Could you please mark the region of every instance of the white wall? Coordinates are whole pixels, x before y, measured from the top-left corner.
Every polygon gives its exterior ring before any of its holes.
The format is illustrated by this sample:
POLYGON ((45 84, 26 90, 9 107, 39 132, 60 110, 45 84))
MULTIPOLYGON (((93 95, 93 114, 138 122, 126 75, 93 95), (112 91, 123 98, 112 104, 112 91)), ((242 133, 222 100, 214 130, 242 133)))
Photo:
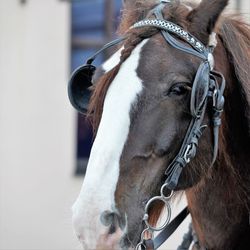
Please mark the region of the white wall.
POLYGON ((28 0, 26 5, 21 6, 18 0, 0 0, 0 249, 33 249, 76 249, 78 245, 71 227, 71 213, 70 208, 78 193, 81 185, 81 180, 73 177, 74 153, 75 114, 69 104, 66 89, 69 70, 70 56, 70 11, 69 4, 58 0, 28 0))
MULTIPOLYGON (((239 13, 246 19, 244 20, 250 21, 250 1, 248 0, 241 0, 241 7, 239 11, 238 9, 238 13, 239 13)), ((238 0, 231 0, 229 1, 229 5, 228 9, 231 10, 229 11, 235 13, 235 11, 237 8, 237 4, 238 0)))
POLYGON ((240 13, 243 14, 246 19, 246 20, 250 21, 250 1, 248 0, 243 0, 242 3, 242 4, 241 8, 240 13))

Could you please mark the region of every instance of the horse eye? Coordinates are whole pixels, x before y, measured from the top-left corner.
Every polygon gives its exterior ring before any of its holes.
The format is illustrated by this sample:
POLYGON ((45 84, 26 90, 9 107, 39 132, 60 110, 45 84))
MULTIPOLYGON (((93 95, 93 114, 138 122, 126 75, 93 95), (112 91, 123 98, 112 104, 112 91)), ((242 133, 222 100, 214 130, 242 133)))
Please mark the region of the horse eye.
POLYGON ((174 85, 173 85, 170 90, 169 93, 169 94, 174 95, 178 95, 178 96, 186 94, 187 92, 191 90, 191 87, 187 85, 189 84, 187 83, 178 83, 174 85))

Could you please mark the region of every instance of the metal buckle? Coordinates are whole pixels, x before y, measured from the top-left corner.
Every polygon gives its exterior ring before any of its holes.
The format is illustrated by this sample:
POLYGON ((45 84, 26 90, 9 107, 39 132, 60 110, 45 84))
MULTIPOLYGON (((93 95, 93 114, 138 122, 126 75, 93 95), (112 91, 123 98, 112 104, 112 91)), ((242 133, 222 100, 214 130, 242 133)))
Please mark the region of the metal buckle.
POLYGON ((218 90, 215 88, 213 92, 213 97, 212 95, 213 101, 213 107, 216 107, 217 103, 217 98, 218 90))
POLYGON ((190 151, 192 148, 192 144, 188 144, 184 154, 184 157, 183 157, 186 163, 189 163, 191 159, 190 158, 188 155, 189 155, 190 151))

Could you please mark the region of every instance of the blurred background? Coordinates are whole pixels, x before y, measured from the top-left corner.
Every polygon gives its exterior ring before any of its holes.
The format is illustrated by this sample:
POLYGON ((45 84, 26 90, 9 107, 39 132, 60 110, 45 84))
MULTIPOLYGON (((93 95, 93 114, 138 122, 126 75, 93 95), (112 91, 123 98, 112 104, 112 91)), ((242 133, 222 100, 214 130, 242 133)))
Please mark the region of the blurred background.
MULTIPOLYGON (((74 235, 71 224, 71 213, 70 209, 80 190, 91 145, 91 131, 84 118, 76 113, 70 105, 67 95, 67 83, 71 71, 84 62, 85 58, 108 41, 114 38, 123 0, 0 0, 0 129, 0 250, 36 250, 48 250, 81 249, 74 235)), ((250 0, 232 0, 229 9, 245 13, 249 21, 250 0)), ((180 241, 185 228, 181 228, 172 241, 180 241)), ((108 55, 104 53, 97 61, 97 65, 101 63, 108 55)))

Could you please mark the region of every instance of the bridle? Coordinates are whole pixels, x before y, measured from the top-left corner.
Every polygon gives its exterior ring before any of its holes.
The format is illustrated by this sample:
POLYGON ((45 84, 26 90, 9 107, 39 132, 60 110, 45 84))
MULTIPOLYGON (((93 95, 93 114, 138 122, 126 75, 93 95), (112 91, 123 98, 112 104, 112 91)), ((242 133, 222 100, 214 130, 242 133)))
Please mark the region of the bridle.
MULTIPOLYGON (((161 187, 160 196, 156 196, 152 198, 147 202, 143 219, 145 227, 142 233, 140 242, 137 244, 136 249, 156 249, 161 246, 176 229, 186 217, 189 213, 187 207, 174 219, 170 223, 171 215, 171 210, 169 201, 173 194, 173 190, 177 187, 182 170, 186 167, 195 156, 197 151, 198 143, 203 131, 207 126, 203 122, 209 99, 212 99, 213 117, 212 115, 213 133, 213 157, 211 167, 217 158, 218 147, 219 127, 221 123, 221 115, 223 111, 224 101, 223 93, 225 88, 225 80, 222 74, 213 70, 213 46, 206 46, 195 37, 181 27, 164 19, 162 10, 169 1, 162 0, 160 4, 150 11, 149 16, 153 14, 156 18, 147 18, 134 24, 130 29, 138 29, 144 27, 155 27, 160 31, 166 42, 175 48, 184 52, 200 58, 202 61, 197 71, 193 84, 191 92, 190 106, 191 120, 179 151, 176 156, 166 169, 165 173, 167 177, 166 180, 161 187), (155 227, 149 224, 149 209, 155 201, 160 201, 164 203, 167 209, 167 217, 165 223, 160 227, 155 227), (153 233, 157 231, 161 231, 157 237, 153 238, 153 233), (170 191, 170 195, 165 195, 166 190, 170 191), (180 38, 184 43, 176 39, 176 37, 180 38), (216 80, 220 78, 220 84, 216 80)), ((92 86, 92 77, 96 68, 91 64, 102 51, 123 41, 127 37, 122 37, 107 44, 88 59, 86 64, 80 67, 74 71, 71 77, 68 88, 69 98, 73 106, 81 113, 85 113, 90 95, 89 87, 92 86)))

